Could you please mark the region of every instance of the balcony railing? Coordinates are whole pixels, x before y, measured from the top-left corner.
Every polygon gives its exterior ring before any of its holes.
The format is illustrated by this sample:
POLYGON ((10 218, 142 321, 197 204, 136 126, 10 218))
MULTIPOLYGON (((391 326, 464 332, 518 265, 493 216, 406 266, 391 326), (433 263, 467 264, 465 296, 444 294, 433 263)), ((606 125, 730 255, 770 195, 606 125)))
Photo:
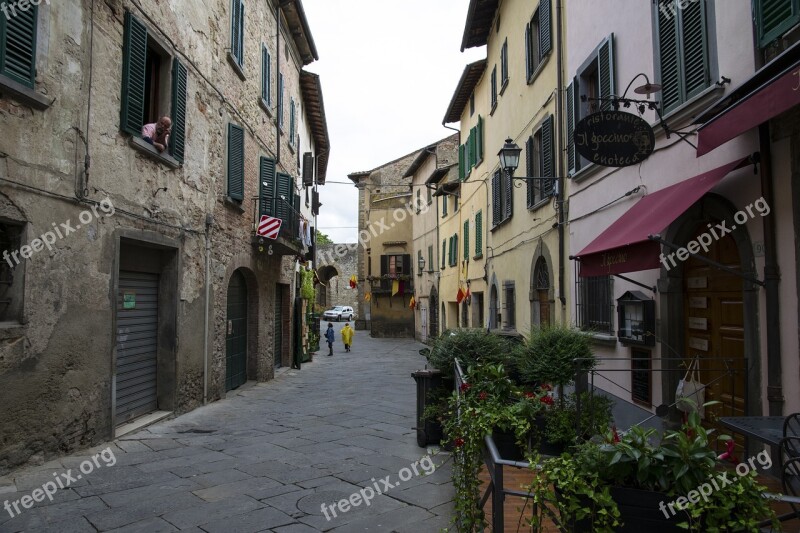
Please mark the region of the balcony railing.
POLYGON ((253 225, 252 234, 254 238, 254 243, 258 236, 256 233, 261 216, 266 215, 281 219, 282 222, 277 241, 267 240, 268 244, 277 243, 282 240, 282 244, 291 247, 290 253, 295 253, 299 252, 301 247, 299 230, 301 217, 299 210, 299 196, 295 195, 294 203, 290 203, 286 200, 282 198, 266 199, 258 197, 253 197, 253 225))

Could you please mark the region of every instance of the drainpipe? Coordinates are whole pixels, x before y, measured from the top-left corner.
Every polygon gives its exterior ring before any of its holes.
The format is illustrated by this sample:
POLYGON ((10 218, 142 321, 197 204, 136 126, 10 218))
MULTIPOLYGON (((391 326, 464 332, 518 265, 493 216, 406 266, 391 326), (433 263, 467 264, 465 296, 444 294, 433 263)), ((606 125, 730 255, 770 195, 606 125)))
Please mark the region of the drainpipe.
MULTIPOLYGON (((765 260, 764 275, 766 295, 766 323, 768 372, 767 393, 770 416, 782 416, 784 400, 781 381, 782 369, 780 336, 779 295, 779 283, 780 277, 776 252, 775 221, 774 207, 763 219, 765 250, 765 260)), ((761 168, 761 185, 762 195, 768 206, 774 206, 772 165, 769 122, 764 122, 759 127, 760 156, 761 168)))
MULTIPOLYGON (((559 298, 563 309, 566 304, 565 289, 565 226, 566 220, 564 215, 565 197, 565 187, 566 183, 565 176, 563 145, 563 121, 559 120, 559 134, 556 139, 557 145, 558 165, 559 196, 557 200, 558 214, 558 245, 559 252, 558 270, 559 298)), ((562 0, 556 0, 556 47, 557 69, 557 117, 563 117, 563 91, 564 93, 562 42, 563 37, 562 30, 562 0)), ((566 310, 562 309, 562 321, 566 315, 566 310)))
POLYGON ((206 405, 208 400, 208 378, 209 344, 208 340, 209 330, 210 298, 210 271, 211 249, 211 230, 213 223, 213 215, 209 213, 206 217, 205 225, 206 229, 205 234, 205 285, 204 289, 205 293, 204 326, 204 347, 203 352, 204 356, 203 379, 203 404, 206 405))
MULTIPOLYGON (((280 3, 277 1, 276 14, 276 25, 277 29, 276 34, 276 90, 278 91, 276 103, 279 100, 282 104, 283 96, 283 92, 282 87, 279 87, 278 81, 280 77, 280 44, 281 22, 281 10, 280 3)), ((279 113, 282 114, 283 105, 280 105, 275 114, 276 138, 276 163, 280 165, 280 155, 281 151, 280 140, 281 136, 280 125, 280 118, 279 113)))

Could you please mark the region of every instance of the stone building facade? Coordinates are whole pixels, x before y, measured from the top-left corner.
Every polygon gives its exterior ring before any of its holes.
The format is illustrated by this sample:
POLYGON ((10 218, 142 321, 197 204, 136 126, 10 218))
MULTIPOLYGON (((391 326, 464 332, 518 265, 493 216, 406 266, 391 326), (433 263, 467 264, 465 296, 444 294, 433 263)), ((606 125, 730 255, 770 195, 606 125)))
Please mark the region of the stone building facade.
POLYGON ((0 280, 0 403, 8 407, 0 412, 0 474, 22 463, 34 462, 110 439, 142 421, 142 415, 163 416, 183 412, 223 397, 246 380, 269 380, 276 366, 292 364, 292 327, 298 258, 305 250, 298 238, 301 217, 313 222, 313 214, 299 200, 325 179, 328 144, 319 80, 301 69, 318 57, 300 0, 253 1, 212 0, 203 4, 178 0, 167 5, 120 0, 90 3, 67 0, 43 3, 6 22, 0 44, 8 55, 10 35, 36 35, 31 54, 0 66, 0 240, 3 256, 0 280), (141 125, 171 116, 172 130, 167 149, 160 153, 142 138, 141 125), (256 215, 268 213, 284 220, 279 238, 265 243, 255 238, 256 215))

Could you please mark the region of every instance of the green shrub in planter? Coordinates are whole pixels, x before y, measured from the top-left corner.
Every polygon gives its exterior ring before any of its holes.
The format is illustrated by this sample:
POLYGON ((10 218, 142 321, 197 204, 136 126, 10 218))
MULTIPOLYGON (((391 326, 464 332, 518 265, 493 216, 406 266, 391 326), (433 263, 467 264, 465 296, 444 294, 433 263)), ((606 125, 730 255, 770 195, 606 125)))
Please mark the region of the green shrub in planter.
POLYGON ((522 378, 527 382, 563 386, 573 382, 576 369, 585 372, 595 368, 596 362, 591 347, 590 335, 580 330, 567 326, 557 325, 549 325, 533 329, 525 344, 523 357, 519 362, 519 367, 522 378), (574 360, 578 358, 588 359, 576 365, 574 360))
POLYGON ((469 329, 460 329, 446 332, 434 340, 428 351, 423 350, 428 361, 431 366, 440 370, 445 378, 454 378, 454 360, 458 359, 464 371, 470 366, 486 363, 491 364, 503 364, 510 353, 510 342, 506 339, 483 330, 469 329))
MULTIPOLYGON (((553 444, 571 445, 576 443, 576 431, 578 419, 577 398, 576 393, 568 393, 563 403, 559 402, 545 412, 545 424, 544 439, 553 444)), ((606 396, 584 392, 580 395, 580 427, 583 437, 588 438, 595 435, 604 434, 609 430, 612 420, 613 400, 606 396)))

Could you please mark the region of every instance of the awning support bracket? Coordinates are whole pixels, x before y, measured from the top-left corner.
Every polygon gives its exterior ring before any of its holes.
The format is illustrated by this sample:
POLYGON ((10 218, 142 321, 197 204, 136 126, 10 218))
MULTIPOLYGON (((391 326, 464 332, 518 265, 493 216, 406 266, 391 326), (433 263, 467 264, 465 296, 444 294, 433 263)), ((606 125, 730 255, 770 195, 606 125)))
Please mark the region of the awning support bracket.
POLYGON ((648 239, 668 247, 673 250, 684 249, 687 255, 720 270, 727 272, 740 278, 763 287, 765 286, 765 282, 745 273, 727 266, 701 255, 690 252, 683 247, 667 241, 661 238, 660 235, 649 235, 648 239))
POLYGON ((644 284, 627 277, 620 274, 612 274, 613 276, 621 279, 630 283, 651 291, 656 295, 658 291, 656 286, 648 286, 644 284))

